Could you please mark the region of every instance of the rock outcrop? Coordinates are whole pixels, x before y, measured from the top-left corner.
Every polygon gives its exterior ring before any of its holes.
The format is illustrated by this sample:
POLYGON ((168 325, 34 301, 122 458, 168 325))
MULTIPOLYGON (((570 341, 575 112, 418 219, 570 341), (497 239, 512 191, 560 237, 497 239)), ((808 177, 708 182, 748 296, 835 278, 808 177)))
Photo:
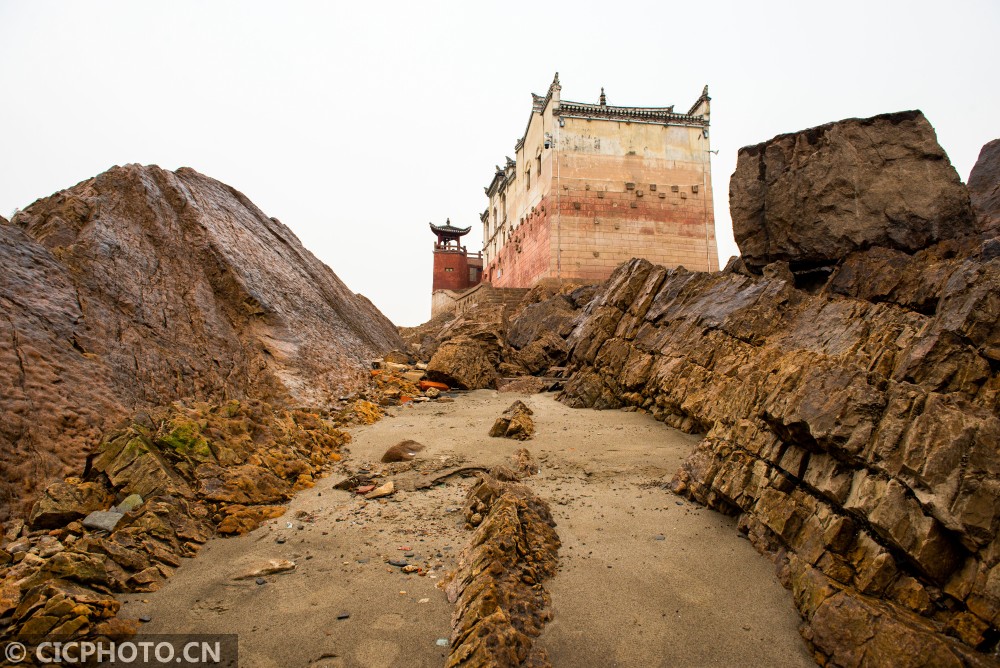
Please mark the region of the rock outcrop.
MULTIPOLYGON (((412 355, 430 361, 427 377, 441 380, 457 387, 474 388, 467 382, 459 382, 441 363, 468 365, 464 359, 469 353, 461 353, 461 349, 470 346, 478 348, 493 369, 493 375, 484 370, 477 375, 475 387, 494 387, 499 378, 518 378, 526 376, 544 376, 565 363, 568 353, 564 339, 572 332, 574 322, 583 307, 597 295, 597 286, 567 282, 545 281, 528 291, 517 305, 512 307, 501 304, 476 304, 458 314, 444 314, 416 328, 401 328, 401 333, 412 355)), ((479 361, 483 356, 476 353, 475 357, 479 361)))
POLYGON ((968 187, 973 207, 976 213, 978 226, 982 232, 994 235, 1000 233, 1000 139, 996 139, 984 145, 976 164, 970 173, 968 187))
POLYGON ((521 401, 517 400, 497 418, 489 433, 490 437, 500 437, 518 440, 528 440, 532 438, 535 430, 532 418, 533 411, 521 401))
POLYGON ((520 480, 537 472, 537 468, 526 449, 522 449, 513 455, 512 467, 499 466, 484 474, 468 493, 465 514, 469 527, 475 529, 470 544, 459 554, 458 565, 445 589, 450 601, 456 604, 452 622, 451 649, 445 665, 451 668, 462 666, 499 666, 545 668, 551 665, 546 652, 534 642, 552 616, 550 596, 542 583, 556 574, 560 543, 548 504, 520 480))
POLYGON ((31 498, 53 478, 77 471, 109 426, 138 409, 164 405, 181 398, 210 401, 250 398, 297 405, 326 406, 370 382, 365 360, 402 345, 395 329, 366 299, 350 292, 331 270, 309 253, 287 227, 264 214, 238 191, 185 167, 173 173, 154 167, 128 166, 116 168, 31 205, 0 226, 0 385, 7 389, 0 396, 0 519, 24 512, 31 498))
POLYGON ((776 137, 764 143, 741 149, 730 185, 730 205, 734 234, 746 265, 757 271, 775 261, 789 261, 802 268, 833 264, 850 252, 877 246, 912 252, 942 240, 967 234, 972 219, 967 192, 943 150, 937 143, 934 130, 920 111, 907 111, 861 119, 851 119, 776 137))
POLYGON ((909 113, 841 123, 782 137, 741 153, 740 173, 758 189, 751 197, 746 183, 732 187, 734 220, 739 217, 750 266, 783 260, 789 265, 756 276, 735 263, 718 275, 670 270, 636 259, 618 268, 568 339, 573 373, 562 398, 571 405, 645 410, 671 425, 706 435, 671 482, 673 490, 739 518, 739 526, 762 552, 772 555, 804 619, 803 633, 821 663, 833 665, 995 665, 1000 611, 1000 240, 979 234, 941 150, 928 142, 922 116, 909 113), (816 187, 820 173, 832 174, 828 153, 846 154, 861 141, 885 158, 923 155, 928 163, 916 182, 939 201, 912 196, 911 168, 889 163, 885 174, 872 172, 867 158, 858 169, 837 178, 856 185, 844 190, 816 187), (835 263, 825 280, 802 289, 788 268, 816 262, 835 263), (862 203, 871 214, 860 237, 841 234, 845 212, 862 203), (923 202, 920 215, 896 215, 895 202, 923 202), (810 225, 804 234, 792 225, 796 209, 810 225), (767 179, 749 176, 749 158, 767 179), (784 203, 773 208, 749 206, 750 201, 784 203), (921 250, 913 247, 945 237, 921 250))
POLYGON ((180 404, 138 413, 109 434, 89 461, 82 478, 68 478, 50 485, 34 507, 28 527, 18 520, 10 522, 0 554, 0 640, 47 634, 63 638, 127 635, 137 630, 137 621, 116 618, 121 603, 112 596, 115 592, 155 591, 186 557, 193 556, 212 535, 244 533, 285 512, 284 504, 295 491, 307 488, 338 458, 340 448, 351 436, 336 427, 351 411, 331 420, 329 416, 298 410, 279 410, 257 401, 229 401, 222 405, 180 404), (94 509, 115 520, 102 528, 79 518, 94 509))

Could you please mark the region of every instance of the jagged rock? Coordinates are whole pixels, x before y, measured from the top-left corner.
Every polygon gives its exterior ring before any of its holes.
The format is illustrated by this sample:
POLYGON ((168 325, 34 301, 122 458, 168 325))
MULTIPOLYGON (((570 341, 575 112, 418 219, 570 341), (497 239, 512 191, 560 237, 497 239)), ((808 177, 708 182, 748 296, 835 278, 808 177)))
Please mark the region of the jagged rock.
POLYGON ((166 404, 181 397, 215 401, 246 397, 316 406, 364 387, 370 380, 363 361, 403 345, 394 326, 364 298, 351 292, 330 270, 305 249, 287 227, 263 214, 240 192, 185 167, 174 172, 128 164, 36 202, 0 226, 0 308, 6 316, 0 324, 0 454, 0 521, 28 510, 28 501, 55 477, 81 470, 84 459, 117 421, 133 411, 166 404))
POLYGON ((1000 232, 1000 139, 996 139, 989 142, 982 147, 979 157, 969 176, 968 185, 972 205, 977 217, 977 223, 980 230, 990 235, 995 235, 1000 232))
POLYGON ((125 498, 122 502, 115 507, 115 511, 122 513, 128 513, 140 507, 143 503, 143 499, 141 495, 137 494, 131 494, 125 498))
MULTIPOLYGON (((778 209, 756 212, 763 227, 772 213, 787 223, 795 210, 830 219, 815 229, 849 255, 818 284, 804 285, 795 262, 835 260, 801 250, 823 236, 782 237, 790 230, 776 228, 771 251, 753 246, 772 228, 744 229, 752 253, 743 259, 764 276, 732 268, 714 275, 667 269, 638 260, 619 266, 568 337, 572 373, 561 399, 574 406, 642 408, 673 427, 705 435, 670 482, 673 491, 740 518, 738 525, 756 547, 780 564, 806 624, 802 630, 823 665, 898 665, 898 646, 915 646, 914 661, 937 665, 996 665, 990 641, 1000 632, 1000 569, 996 557, 1000 539, 1000 279, 1000 241, 973 234, 917 248, 924 241, 970 231, 969 218, 953 190, 946 160, 916 139, 933 139, 922 118, 894 115, 780 137, 740 158, 757 160, 768 182, 751 183, 759 174, 743 164, 745 182, 733 186, 736 199, 772 198, 778 209), (861 154, 867 166, 872 148, 911 167, 855 170, 860 212, 887 207, 880 232, 869 218, 865 241, 845 241, 835 232, 845 212, 834 196, 848 146, 867 147, 861 154), (936 194, 936 204, 915 195, 908 220, 933 226, 901 229, 903 244, 883 242, 898 224, 894 202, 918 185, 936 194), (914 156, 928 156, 924 177, 910 175, 914 156), (893 186, 888 177, 910 180, 893 186)), ((752 216, 735 206, 744 226, 753 224, 752 216)))
POLYGON ((519 440, 527 440, 533 437, 534 431, 534 423, 530 416, 534 412, 519 399, 513 403, 495 422, 488 434, 492 437, 504 437, 519 440))
POLYGON ((35 504, 29 517, 29 524, 36 529, 49 529, 61 527, 73 521, 84 517, 93 511, 107 509, 115 499, 104 486, 96 483, 70 479, 55 483, 46 488, 44 492, 35 504))
POLYGON ((543 331, 538 337, 516 352, 514 356, 518 363, 522 367, 530 374, 535 375, 546 371, 551 367, 560 366, 566 361, 568 353, 568 347, 563 337, 552 331, 543 331))
POLYGON ((542 337, 542 333, 549 333, 564 339, 572 330, 572 322, 576 315, 576 310, 571 300, 566 296, 560 294, 543 301, 526 305, 520 311, 510 322, 507 334, 507 343, 519 350, 542 337))
POLYGON ((975 232, 967 191, 938 143, 933 129, 920 111, 907 111, 860 119, 850 119, 776 137, 764 143, 741 149, 730 185, 730 204, 734 233, 746 265, 758 271, 773 261, 788 261, 795 267, 833 264, 851 252, 877 246, 912 252, 942 240, 975 232))
POLYGON ((550 666, 547 654, 533 643, 551 617, 550 598, 542 583, 555 574, 560 544, 548 505, 521 483, 500 481, 484 474, 468 495, 466 516, 471 526, 474 515, 481 515, 470 544, 459 555, 458 564, 446 588, 448 599, 456 605, 452 621, 451 647, 446 666, 550 666))
POLYGON ((482 389, 495 387, 498 377, 494 366, 484 350, 477 340, 466 336, 461 336, 450 340, 442 344, 429 362, 426 373, 429 380, 444 383, 451 387, 462 389, 482 389))

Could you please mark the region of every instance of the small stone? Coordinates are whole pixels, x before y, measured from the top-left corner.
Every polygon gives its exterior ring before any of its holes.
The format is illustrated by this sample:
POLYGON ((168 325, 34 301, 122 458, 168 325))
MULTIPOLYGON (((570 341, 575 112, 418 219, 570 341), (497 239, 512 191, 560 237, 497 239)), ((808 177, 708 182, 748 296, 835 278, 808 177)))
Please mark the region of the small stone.
POLYGON ((152 620, 151 616, 147 615, 143 615, 139 617, 139 621, 144 623, 148 623, 152 620))
POLYGON ((364 495, 366 499, 375 499, 385 497, 394 493, 394 484, 391 480, 386 483, 364 495))
POLYGON ((345 620, 349 618, 350 618, 350 613, 345 611, 344 612, 340 612, 336 617, 337 620, 345 620))
POLYGON ((236 576, 232 579, 238 580, 258 578, 263 576, 292 571, 296 566, 295 562, 281 559, 272 559, 261 566, 245 573, 236 576))
POLYGON ((255 581, 257 585, 262 585, 266 584, 266 579, 262 577, 258 577, 255 581))
POLYGON ((113 511, 95 511, 86 516, 82 523, 84 527, 95 530, 101 530, 111 532, 122 518, 125 514, 113 511))
POLYGON ((658 541, 662 541, 665 540, 665 536, 661 534, 659 534, 654 536, 654 540, 658 541))
POLYGON ((414 573, 420 570, 416 565, 409 564, 401 568, 404 573, 414 573))
POLYGON ((405 560, 390 559, 388 562, 391 566, 400 567, 400 568, 405 567, 409 565, 407 561, 405 560))
POLYGON ((415 553, 411 552, 405 552, 404 555, 404 557, 410 558, 414 557, 415 553))
POLYGON ((276 539, 276 543, 280 544, 284 544, 286 541, 287 540, 283 537, 279 537, 276 539))
POLYGON ((436 640, 435 644, 438 646, 445 647, 449 646, 449 642, 448 638, 440 638, 436 640))

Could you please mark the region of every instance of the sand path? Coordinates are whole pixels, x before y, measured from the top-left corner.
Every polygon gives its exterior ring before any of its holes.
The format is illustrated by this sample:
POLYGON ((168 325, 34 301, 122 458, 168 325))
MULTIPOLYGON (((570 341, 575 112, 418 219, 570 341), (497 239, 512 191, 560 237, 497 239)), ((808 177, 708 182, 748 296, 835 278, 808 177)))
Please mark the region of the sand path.
MULTIPOLYGON (((556 666, 815 666, 797 632, 798 621, 790 596, 776 581, 771 564, 738 535, 733 520, 689 503, 661 487, 698 440, 634 412, 570 410, 547 395, 521 397, 535 412, 537 436, 526 444, 543 468, 529 484, 551 503, 562 543, 559 576, 545 584, 552 594, 554 617, 539 640, 556 666)), ((196 559, 187 561, 158 593, 125 596, 124 617, 151 616, 143 631, 151 633, 238 633, 242 667, 347 666, 442 666, 447 649, 435 643, 449 635, 452 608, 436 585, 468 539, 458 511, 470 481, 459 478, 424 491, 399 492, 388 500, 367 502, 331 487, 341 476, 335 474, 295 497, 287 515, 243 537, 210 541, 196 559), (294 572, 267 577, 264 585, 231 577, 275 558, 296 561, 294 572), (406 575, 385 561, 402 557, 431 571, 428 576, 406 575)), ((407 437, 427 445, 420 458, 426 462, 493 465, 506 459, 521 443, 486 436, 494 418, 518 396, 478 390, 449 403, 427 403, 390 410, 391 417, 356 431, 345 464, 350 470, 378 460, 386 448, 407 437)))

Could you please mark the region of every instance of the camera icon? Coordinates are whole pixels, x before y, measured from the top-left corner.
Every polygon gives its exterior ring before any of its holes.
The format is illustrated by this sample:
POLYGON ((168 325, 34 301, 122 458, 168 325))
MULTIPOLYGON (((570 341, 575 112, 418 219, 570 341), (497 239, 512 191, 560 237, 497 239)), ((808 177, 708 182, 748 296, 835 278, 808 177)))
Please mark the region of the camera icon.
POLYGON ((6 659, 12 663, 19 663, 25 660, 27 656, 27 650, 24 644, 17 642, 12 642, 7 644, 4 650, 4 655, 6 659))

